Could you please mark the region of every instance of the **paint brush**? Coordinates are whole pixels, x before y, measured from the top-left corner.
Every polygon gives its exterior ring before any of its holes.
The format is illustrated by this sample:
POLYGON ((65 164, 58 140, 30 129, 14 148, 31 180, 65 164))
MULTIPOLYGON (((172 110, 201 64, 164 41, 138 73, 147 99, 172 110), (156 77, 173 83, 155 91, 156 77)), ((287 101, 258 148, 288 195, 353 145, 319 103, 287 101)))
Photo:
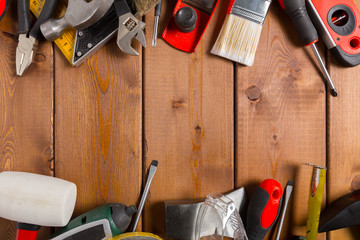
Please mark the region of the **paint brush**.
POLYGON ((252 66, 254 62, 255 54, 260 37, 264 21, 268 12, 271 1, 269 0, 231 0, 222 28, 214 45, 211 51, 211 53, 231 60, 248 66, 252 66))
POLYGON ((145 15, 148 11, 157 5, 160 1, 161 0, 133 0, 133 4, 134 3, 139 14, 141 16, 145 15))

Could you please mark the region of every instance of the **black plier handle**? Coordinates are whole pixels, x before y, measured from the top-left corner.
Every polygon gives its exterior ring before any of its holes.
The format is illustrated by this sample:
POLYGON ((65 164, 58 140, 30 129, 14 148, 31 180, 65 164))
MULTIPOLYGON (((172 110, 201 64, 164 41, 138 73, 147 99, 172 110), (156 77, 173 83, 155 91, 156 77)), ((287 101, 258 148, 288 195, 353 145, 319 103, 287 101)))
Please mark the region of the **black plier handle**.
POLYGON ((29 32, 30 24, 30 5, 29 7, 30 1, 28 0, 17 0, 17 4, 18 22, 18 33, 21 34, 26 34, 29 32))
POLYGON ((37 20, 33 26, 30 31, 30 0, 19 0, 17 1, 18 7, 18 22, 19 20, 18 33, 21 34, 25 34, 29 33, 29 35, 35 38, 38 38, 41 33, 40 29, 40 25, 45 21, 51 17, 57 5, 58 0, 46 0, 42 10, 37 20))

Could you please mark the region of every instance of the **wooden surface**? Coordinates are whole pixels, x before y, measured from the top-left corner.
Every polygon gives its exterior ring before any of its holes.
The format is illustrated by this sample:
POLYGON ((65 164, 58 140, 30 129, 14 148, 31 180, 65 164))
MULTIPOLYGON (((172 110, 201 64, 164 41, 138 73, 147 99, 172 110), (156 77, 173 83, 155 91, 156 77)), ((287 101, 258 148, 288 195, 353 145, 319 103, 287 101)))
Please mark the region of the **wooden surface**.
MULTIPOLYGON (((302 46, 292 25, 276 3, 272 5, 262 31, 254 66, 246 67, 209 54, 221 27, 229 1, 222 0, 194 54, 178 51, 159 38, 156 48, 151 47, 154 17, 152 11, 145 16, 147 48, 141 49, 139 43, 134 43, 141 56, 129 56, 121 52, 113 40, 77 68, 71 67, 59 50, 50 43, 42 41, 33 63, 23 77, 15 77, 15 51, 17 43, 16 15, 13 8, 0 23, 1 62, 0 93, 0 159, 1 171, 9 170, 24 171, 59 177, 74 182, 79 190, 74 216, 105 203, 116 202, 138 205, 146 179, 148 168, 154 158, 160 162, 149 193, 138 229, 165 236, 165 223, 164 200, 200 199, 213 192, 224 193, 236 188, 245 187, 249 199, 259 183, 266 178, 274 178, 284 186, 288 180, 294 180, 294 190, 281 239, 291 239, 291 235, 305 235, 307 206, 311 169, 302 163, 311 163, 329 167, 323 207, 343 195, 360 188, 360 166, 358 162, 360 134, 360 108, 358 102, 360 91, 358 68, 345 68, 336 64, 330 55, 326 58, 329 70, 339 93, 339 98, 328 96, 312 51, 302 46)), ((343 240, 359 239, 359 229, 352 228, 319 235, 318 239, 343 240)), ((15 240, 15 223, 1 218, 0 223, 0 240, 15 240)), ((164 30, 176 1, 164 1, 159 33, 164 30)), ((42 228, 39 240, 45 239, 53 229, 42 228)))

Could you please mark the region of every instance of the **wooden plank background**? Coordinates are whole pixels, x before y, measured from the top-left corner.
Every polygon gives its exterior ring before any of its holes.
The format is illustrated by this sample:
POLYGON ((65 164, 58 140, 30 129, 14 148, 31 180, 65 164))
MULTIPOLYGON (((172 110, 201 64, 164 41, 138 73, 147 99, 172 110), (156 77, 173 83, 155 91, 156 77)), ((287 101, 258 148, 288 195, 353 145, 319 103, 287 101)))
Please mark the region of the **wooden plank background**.
MULTIPOLYGON (((150 163, 155 159, 159 161, 159 166, 150 191, 138 229, 165 236, 164 200, 200 198, 214 192, 224 193, 245 186, 249 198, 257 186, 264 178, 276 178, 284 187, 288 179, 294 180, 294 191, 282 239, 289 239, 293 235, 305 235, 308 191, 312 169, 301 164, 307 162, 329 167, 324 204, 329 204, 340 196, 360 188, 360 167, 358 163, 360 132, 360 108, 357 100, 360 92, 356 68, 345 68, 340 66, 328 55, 328 67, 339 93, 338 99, 328 96, 312 52, 302 46, 289 20, 275 2, 272 6, 263 28, 254 66, 246 67, 209 54, 224 19, 229 0, 221 1, 195 53, 191 54, 178 51, 159 38, 157 47, 151 48, 151 42, 154 18, 152 11, 145 16, 147 47, 141 51, 140 44, 134 43, 140 54, 137 58, 121 52, 113 40, 77 68, 71 67, 59 50, 50 43, 42 41, 33 63, 23 77, 15 77, 15 52, 17 41, 16 6, 12 5, 6 16, 0 23, 1 63, 0 94, 0 161, 1 171, 11 170, 32 172, 59 177, 77 183, 78 195, 74 216, 105 203, 116 202, 138 205, 150 163)), ((319 235, 319 239, 357 239, 360 233, 358 229, 352 228, 319 235)), ((15 223, 0 219, 0 239, 9 240, 15 239, 15 223)), ((164 30, 176 1, 164 1, 159 37, 164 30)), ((46 239, 53 229, 42 228, 39 240, 46 239)))

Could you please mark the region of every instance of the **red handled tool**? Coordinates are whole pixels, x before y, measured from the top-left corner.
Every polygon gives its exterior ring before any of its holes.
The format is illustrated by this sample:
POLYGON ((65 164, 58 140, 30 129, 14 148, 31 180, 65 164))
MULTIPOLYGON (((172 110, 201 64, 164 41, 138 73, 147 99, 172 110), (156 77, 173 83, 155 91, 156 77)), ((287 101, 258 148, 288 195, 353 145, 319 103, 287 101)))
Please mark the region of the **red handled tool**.
POLYGON ((31 224, 21 223, 17 222, 19 223, 16 224, 17 230, 16 240, 36 240, 38 233, 39 229, 40 231, 40 226, 31 224))
POLYGON ((320 56, 315 44, 318 40, 318 36, 317 31, 310 18, 306 9, 305 0, 279 0, 279 3, 282 8, 287 14, 291 19, 294 24, 301 39, 305 46, 311 46, 312 49, 316 57, 329 86, 331 95, 335 97, 337 96, 337 92, 333 84, 329 74, 320 56))
POLYGON ((0 20, 1 20, 3 16, 4 16, 9 4, 10 0, 0 0, 0 20))
POLYGON ((279 182, 273 179, 265 179, 259 186, 256 190, 254 195, 250 201, 248 208, 246 226, 246 232, 249 240, 263 240, 266 234, 271 228, 274 224, 279 214, 281 207, 281 201, 283 193, 283 190, 279 182))
POLYGON ((312 19, 321 36, 327 47, 336 59, 345 66, 355 66, 360 64, 360 29, 359 27, 360 13, 356 6, 352 0, 307 0, 309 8, 309 12, 312 19))

